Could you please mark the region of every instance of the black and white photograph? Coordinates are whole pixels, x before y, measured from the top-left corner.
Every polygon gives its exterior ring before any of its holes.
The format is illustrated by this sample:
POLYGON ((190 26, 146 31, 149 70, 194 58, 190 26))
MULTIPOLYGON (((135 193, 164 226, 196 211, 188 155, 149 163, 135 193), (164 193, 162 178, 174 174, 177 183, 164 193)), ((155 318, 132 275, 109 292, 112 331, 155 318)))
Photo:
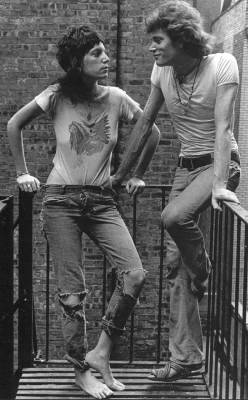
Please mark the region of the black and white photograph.
POLYGON ((0 142, 0 400, 85 400, 100 399, 135 400, 248 400, 248 84, 248 0, 0 0, 0 142))

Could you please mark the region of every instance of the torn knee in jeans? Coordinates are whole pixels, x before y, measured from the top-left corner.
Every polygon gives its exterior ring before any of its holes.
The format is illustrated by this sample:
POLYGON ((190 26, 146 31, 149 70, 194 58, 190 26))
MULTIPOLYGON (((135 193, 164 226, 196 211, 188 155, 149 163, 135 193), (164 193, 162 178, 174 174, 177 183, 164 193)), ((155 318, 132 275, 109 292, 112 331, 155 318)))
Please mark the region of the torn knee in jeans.
POLYGON ((145 281, 145 277, 147 272, 142 268, 136 268, 138 269, 134 269, 122 272, 121 273, 118 277, 118 283, 121 285, 123 292, 124 295, 128 295, 135 299, 137 299, 145 281))
POLYGON ((102 320, 102 327, 105 332, 110 336, 117 335, 121 335, 124 331, 126 322, 133 309, 135 305, 137 300, 132 296, 125 294, 119 300, 116 304, 108 308, 105 315, 102 320))
POLYGON ((68 317, 72 319, 76 319, 80 320, 84 319, 84 302, 87 292, 88 291, 82 291, 84 292, 74 293, 68 293, 70 292, 63 293, 59 293, 58 295, 58 299, 59 303, 61 306, 63 311, 63 315, 65 318, 68 317))

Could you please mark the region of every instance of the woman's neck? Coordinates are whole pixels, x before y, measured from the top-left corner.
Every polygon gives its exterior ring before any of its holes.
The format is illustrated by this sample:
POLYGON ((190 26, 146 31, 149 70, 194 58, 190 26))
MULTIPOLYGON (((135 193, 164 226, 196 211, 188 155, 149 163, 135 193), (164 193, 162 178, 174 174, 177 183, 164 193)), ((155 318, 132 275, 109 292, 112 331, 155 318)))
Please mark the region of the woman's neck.
POLYGON ((82 79, 82 86, 85 90, 86 87, 88 95, 92 98, 98 97, 100 89, 98 83, 98 81, 87 78, 88 79, 82 79))

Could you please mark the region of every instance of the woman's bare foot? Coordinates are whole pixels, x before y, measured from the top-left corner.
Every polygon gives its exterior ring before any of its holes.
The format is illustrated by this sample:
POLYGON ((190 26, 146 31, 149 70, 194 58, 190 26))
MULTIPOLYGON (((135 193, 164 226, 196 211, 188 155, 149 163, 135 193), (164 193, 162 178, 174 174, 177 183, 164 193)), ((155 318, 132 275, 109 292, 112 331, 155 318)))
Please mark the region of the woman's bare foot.
POLYGON ((122 391, 125 389, 125 385, 123 384, 119 381, 114 378, 111 369, 110 370, 109 360, 105 355, 101 355, 100 352, 99 352, 94 349, 88 353, 87 354, 85 360, 90 366, 92 368, 99 372, 101 374, 104 381, 107 386, 111 389, 115 391, 122 391))
POLYGON ((79 371, 81 370, 75 369, 75 382, 77 386, 78 386, 84 391, 88 394, 97 399, 104 399, 111 396, 113 393, 111 389, 105 384, 96 379, 92 374, 90 370, 87 370, 84 372, 79 371))

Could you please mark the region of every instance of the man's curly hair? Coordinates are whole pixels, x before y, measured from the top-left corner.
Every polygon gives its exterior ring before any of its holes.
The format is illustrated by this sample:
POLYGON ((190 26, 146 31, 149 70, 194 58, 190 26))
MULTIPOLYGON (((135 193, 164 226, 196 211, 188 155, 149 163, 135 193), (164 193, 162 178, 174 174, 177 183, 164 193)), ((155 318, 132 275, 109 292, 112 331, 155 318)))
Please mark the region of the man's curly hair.
POLYGON ((82 77, 82 64, 84 56, 96 45, 104 41, 100 35, 89 27, 85 25, 84 26, 74 27, 70 28, 66 34, 58 41, 56 57, 61 68, 65 71, 65 75, 61 77, 56 81, 59 83, 58 94, 70 99, 73 104, 83 101, 91 96, 88 86, 82 77))
POLYGON ((168 0, 165 4, 160 6, 147 18, 146 25, 147 33, 152 33, 157 30, 160 29, 166 33, 174 44, 181 44, 184 51, 193 58, 200 58, 211 53, 212 47, 213 37, 204 30, 201 15, 197 10, 185 1, 181 0, 168 0))

